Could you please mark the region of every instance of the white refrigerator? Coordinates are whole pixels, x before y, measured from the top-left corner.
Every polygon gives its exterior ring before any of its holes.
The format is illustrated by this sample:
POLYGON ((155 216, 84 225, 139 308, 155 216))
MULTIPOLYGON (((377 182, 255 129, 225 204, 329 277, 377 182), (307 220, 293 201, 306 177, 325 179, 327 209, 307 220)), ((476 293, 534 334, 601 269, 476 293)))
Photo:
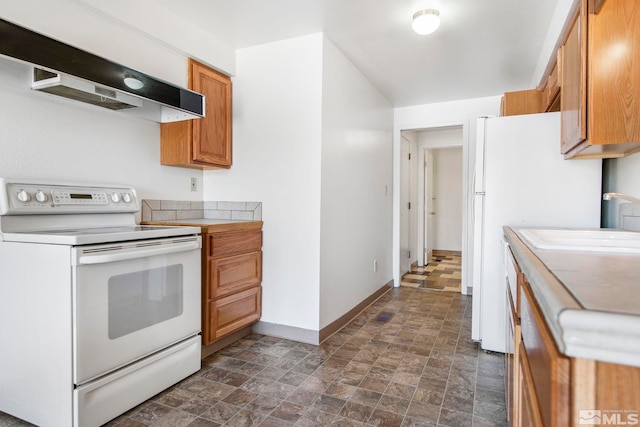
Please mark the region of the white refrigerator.
POLYGON ((505 272, 503 226, 597 228, 600 224, 601 174, 601 160, 564 160, 560 152, 560 113, 538 114, 478 119, 476 155, 474 178, 472 280, 472 339, 480 342, 483 350, 505 352, 506 314, 506 276, 505 272))

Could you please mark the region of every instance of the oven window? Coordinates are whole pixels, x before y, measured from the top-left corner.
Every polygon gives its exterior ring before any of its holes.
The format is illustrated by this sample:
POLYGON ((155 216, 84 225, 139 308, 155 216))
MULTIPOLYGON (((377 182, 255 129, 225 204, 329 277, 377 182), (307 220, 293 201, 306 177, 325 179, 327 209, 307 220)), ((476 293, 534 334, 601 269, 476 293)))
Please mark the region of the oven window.
POLYGON ((181 315, 183 310, 183 265, 177 264, 114 276, 108 280, 108 335, 110 339, 115 339, 131 333, 181 315))

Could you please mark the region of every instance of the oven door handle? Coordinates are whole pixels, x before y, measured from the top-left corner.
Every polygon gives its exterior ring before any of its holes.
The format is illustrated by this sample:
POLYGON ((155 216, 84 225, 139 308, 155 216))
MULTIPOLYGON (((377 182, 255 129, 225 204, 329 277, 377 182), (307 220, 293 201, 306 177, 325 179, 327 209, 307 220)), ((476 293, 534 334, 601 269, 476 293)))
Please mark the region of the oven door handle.
POLYGON ((78 259, 78 265, 86 265, 101 264, 149 257, 187 251, 200 249, 201 246, 199 241, 178 243, 157 247, 138 248, 109 253, 91 254, 82 254, 78 259))

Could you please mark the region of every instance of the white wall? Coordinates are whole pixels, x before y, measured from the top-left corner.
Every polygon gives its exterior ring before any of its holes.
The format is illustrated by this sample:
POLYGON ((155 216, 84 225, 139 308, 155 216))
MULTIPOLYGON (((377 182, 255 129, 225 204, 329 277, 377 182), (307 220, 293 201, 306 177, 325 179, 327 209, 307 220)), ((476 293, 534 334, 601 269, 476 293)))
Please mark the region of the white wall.
MULTIPOLYGON (((463 212, 468 213, 471 200, 471 195, 469 189, 472 184, 473 159, 475 158, 476 126, 477 118, 484 115, 495 116, 499 114, 500 102, 500 96, 490 97, 398 108, 394 112, 394 151, 393 160, 394 164, 393 237, 393 262, 394 282, 399 285, 399 215, 399 204, 400 170, 399 166, 400 134, 402 130, 434 128, 446 126, 456 126, 461 125, 463 129, 463 173, 466 178, 463 182, 463 193, 465 197, 463 201, 463 212)), ((467 284, 467 276, 470 276, 472 261, 467 248, 469 242, 464 240, 462 249, 463 255, 463 264, 462 279, 463 285, 467 284)), ((469 234, 471 215, 465 215, 463 222, 463 236, 469 234)))
POLYGON ((434 167, 434 186, 435 208, 436 214, 434 220, 434 249, 458 251, 462 251, 462 202, 463 198, 462 187, 463 178, 462 169, 462 147, 451 147, 432 150, 434 167))
POLYGON ((204 200, 254 200, 263 202, 263 306, 262 321, 310 330, 319 331, 320 213, 322 81, 322 33, 308 36, 237 50, 236 76, 233 83, 233 167, 228 170, 204 171, 204 200))
POLYGON ((392 135, 393 113, 389 103, 337 48, 329 39, 324 38, 323 62, 321 210, 320 313, 320 328, 324 327, 344 314, 377 290, 391 279, 392 167, 392 135), (379 265, 376 273, 373 268, 374 259, 379 265))
POLYGON ((392 108, 331 42, 320 33, 239 50, 234 81, 234 166, 229 170, 204 172, 204 198, 222 200, 258 200, 263 202, 264 239, 263 248, 263 314, 261 322, 312 331, 318 331, 344 314, 391 279, 391 146, 392 108), (373 272, 373 259, 378 259, 378 272, 373 272))
POLYGON ((435 148, 452 147, 462 147, 463 143, 463 131, 462 126, 448 126, 450 127, 432 128, 418 132, 418 146, 433 149, 435 148))

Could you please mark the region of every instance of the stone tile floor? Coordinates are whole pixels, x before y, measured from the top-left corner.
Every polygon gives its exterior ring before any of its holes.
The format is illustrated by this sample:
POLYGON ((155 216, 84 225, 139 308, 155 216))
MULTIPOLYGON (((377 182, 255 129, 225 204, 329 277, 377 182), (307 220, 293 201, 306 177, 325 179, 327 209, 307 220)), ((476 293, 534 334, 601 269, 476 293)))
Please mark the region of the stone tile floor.
POLYGON ((461 253, 454 251, 442 251, 434 250, 431 261, 423 267, 419 267, 415 265, 411 266, 411 271, 401 277, 401 286, 416 287, 436 290, 460 292, 461 288, 461 253))
MULTIPOLYGON (((471 298, 454 293, 407 288, 393 288, 363 312, 346 327, 319 346, 259 335, 251 335, 205 359, 200 371, 107 424, 111 427, 176 426, 204 427, 227 426, 450 426, 506 426, 503 355, 485 353, 470 339, 471 319, 471 298), (385 322, 377 320, 381 313, 390 313, 391 317, 385 322)), ((29 425, 0 412, 0 427, 29 425)))

